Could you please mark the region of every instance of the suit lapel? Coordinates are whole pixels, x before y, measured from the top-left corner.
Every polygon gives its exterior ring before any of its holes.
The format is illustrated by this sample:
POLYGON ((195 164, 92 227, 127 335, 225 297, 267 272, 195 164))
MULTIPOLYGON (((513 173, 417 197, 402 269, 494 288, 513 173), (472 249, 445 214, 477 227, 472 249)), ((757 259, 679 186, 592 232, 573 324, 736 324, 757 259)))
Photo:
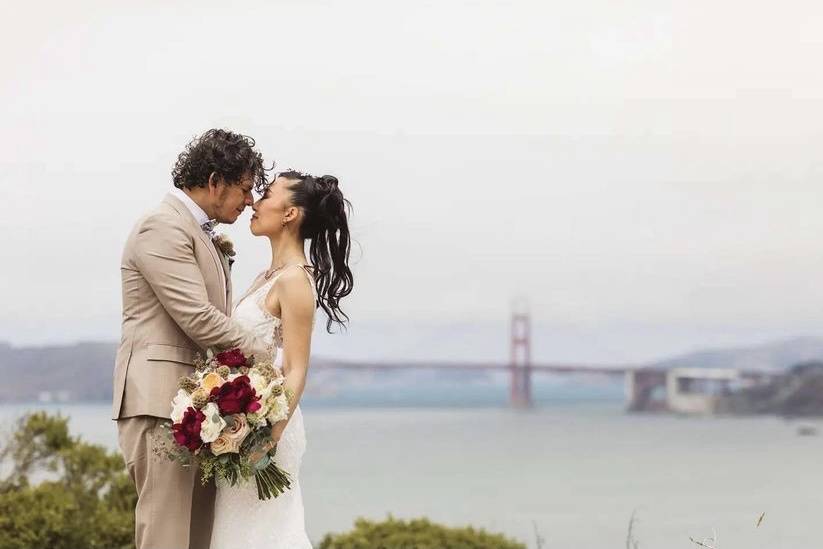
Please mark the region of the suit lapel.
POLYGON ((218 254, 220 258, 225 280, 226 300, 226 313, 230 316, 232 305, 232 292, 231 271, 231 267, 229 263, 229 258, 222 251, 218 250, 218 254))
POLYGON ((228 295, 227 280, 226 272, 223 267, 221 257, 223 254, 217 250, 214 244, 185 205, 179 200, 169 193, 163 201, 168 204, 185 219, 188 220, 190 231, 195 237, 200 239, 204 244, 212 257, 218 277, 222 282, 221 288, 224 301, 222 304, 224 311, 228 311, 227 299, 228 295))

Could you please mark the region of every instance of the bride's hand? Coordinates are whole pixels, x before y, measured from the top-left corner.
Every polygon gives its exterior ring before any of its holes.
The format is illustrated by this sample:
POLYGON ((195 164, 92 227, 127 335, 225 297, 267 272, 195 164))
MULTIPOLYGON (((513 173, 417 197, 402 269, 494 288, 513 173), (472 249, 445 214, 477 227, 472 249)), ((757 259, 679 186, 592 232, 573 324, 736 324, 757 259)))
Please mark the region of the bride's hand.
POLYGON ((249 460, 252 466, 256 466, 269 455, 269 453, 276 449, 277 443, 272 439, 268 439, 255 447, 249 455, 249 460))

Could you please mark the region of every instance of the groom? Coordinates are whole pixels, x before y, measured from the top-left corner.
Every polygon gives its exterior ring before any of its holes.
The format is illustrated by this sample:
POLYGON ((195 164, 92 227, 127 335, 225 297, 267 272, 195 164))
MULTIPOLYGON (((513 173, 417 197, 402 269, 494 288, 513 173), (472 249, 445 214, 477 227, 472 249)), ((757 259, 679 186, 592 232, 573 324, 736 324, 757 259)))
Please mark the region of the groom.
POLYGON ((138 495, 135 513, 136 549, 209 549, 215 492, 213 486, 202 487, 198 471, 155 456, 152 434, 160 423, 170 417, 171 402, 178 389, 178 378, 192 373, 195 356, 209 348, 240 348, 253 355, 266 353, 266 343, 243 331, 229 319, 231 309, 230 250, 212 240, 214 223, 233 223, 252 202, 252 189, 266 181, 261 154, 254 149, 254 139, 228 131, 211 129, 191 142, 179 156, 172 172, 174 187, 160 205, 139 220, 126 241, 121 264, 123 310, 121 342, 117 354, 114 375, 113 418, 117 421, 119 444, 138 495))

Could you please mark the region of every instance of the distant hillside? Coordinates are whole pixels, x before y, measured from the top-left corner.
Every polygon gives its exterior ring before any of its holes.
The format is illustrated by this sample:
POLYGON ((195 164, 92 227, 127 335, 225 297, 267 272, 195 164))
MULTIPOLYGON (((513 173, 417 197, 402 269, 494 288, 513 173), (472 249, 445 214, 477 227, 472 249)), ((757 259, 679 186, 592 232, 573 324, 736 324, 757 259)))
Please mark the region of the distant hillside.
MULTIPOLYGON (((0 342, 0 375, 4 382, 0 384, 0 402, 66 401, 108 401, 112 398, 113 373, 117 344, 109 342, 86 342, 68 345, 25 347, 16 347, 0 342)), ((416 372, 380 375, 360 371, 346 372, 322 369, 314 375, 313 382, 306 392, 307 396, 321 398, 332 397, 343 388, 374 386, 388 376, 399 382, 410 376, 409 385, 413 385, 411 378, 419 382, 426 377, 416 372)), ((322 357, 312 357, 312 364, 320 364, 327 361, 322 357)), ((438 376, 442 379, 448 378, 441 372, 438 376)))
POLYGON ((0 342, 0 378, 4 379, 0 387, 0 402, 63 401, 103 401, 112 399, 113 373, 117 344, 108 342, 84 342, 70 345, 27 347, 13 347, 0 342))
POLYGON ((80 343, 69 345, 18 348, 0 343, 0 376, 4 380, 0 387, 0 401, 27 401, 50 398, 64 400, 104 400, 112 398, 112 376, 116 347, 116 343, 80 343))
MULTIPOLYGON (((89 342, 70 345, 31 347, 13 347, 0 342, 0 374, 4 382, 0 385, 0 402, 47 400, 83 401, 111 399, 112 377, 116 343, 95 343, 89 342)), ((800 363, 823 359, 823 338, 798 338, 780 342, 743 348, 704 350, 667 359, 652 364, 659 367, 737 367, 751 369, 785 369, 800 363)), ((382 391, 391 386, 427 386, 429 391, 442 385, 444 390, 452 391, 456 382, 458 386, 467 384, 465 375, 455 373, 452 377, 443 372, 367 373, 324 370, 316 373, 306 395, 311 398, 330 398, 339 393, 360 395, 359 391, 382 391)), ((506 385, 508 377, 504 376, 497 381, 485 374, 471 377, 476 381, 506 385)), ((570 379, 563 391, 575 392, 570 379)), ((325 359, 318 357, 312 360, 317 364, 325 359)))
POLYGON ((799 363, 817 360, 823 360, 823 338, 803 337, 776 342, 753 346, 734 348, 701 350, 656 362, 652 366, 665 368, 684 367, 724 368, 767 369, 787 369, 799 363))

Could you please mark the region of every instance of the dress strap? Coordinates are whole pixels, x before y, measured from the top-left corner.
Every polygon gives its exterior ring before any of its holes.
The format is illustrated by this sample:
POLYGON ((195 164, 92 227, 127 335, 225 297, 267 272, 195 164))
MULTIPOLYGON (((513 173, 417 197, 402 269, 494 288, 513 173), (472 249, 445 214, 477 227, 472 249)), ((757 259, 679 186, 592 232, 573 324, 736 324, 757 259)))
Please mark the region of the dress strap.
POLYGON ((307 275, 310 287, 312 291, 315 300, 315 304, 317 305, 318 295, 316 287, 316 283, 313 272, 309 270, 314 268, 310 265, 298 265, 305 274, 307 275))
POLYGON ((284 267, 269 281, 259 288, 268 288, 264 295, 268 293, 268 290, 272 287, 279 277, 292 267, 299 267, 307 276, 315 301, 317 301, 318 297, 313 273, 309 270, 313 268, 311 265, 296 264, 292 264, 284 267))

